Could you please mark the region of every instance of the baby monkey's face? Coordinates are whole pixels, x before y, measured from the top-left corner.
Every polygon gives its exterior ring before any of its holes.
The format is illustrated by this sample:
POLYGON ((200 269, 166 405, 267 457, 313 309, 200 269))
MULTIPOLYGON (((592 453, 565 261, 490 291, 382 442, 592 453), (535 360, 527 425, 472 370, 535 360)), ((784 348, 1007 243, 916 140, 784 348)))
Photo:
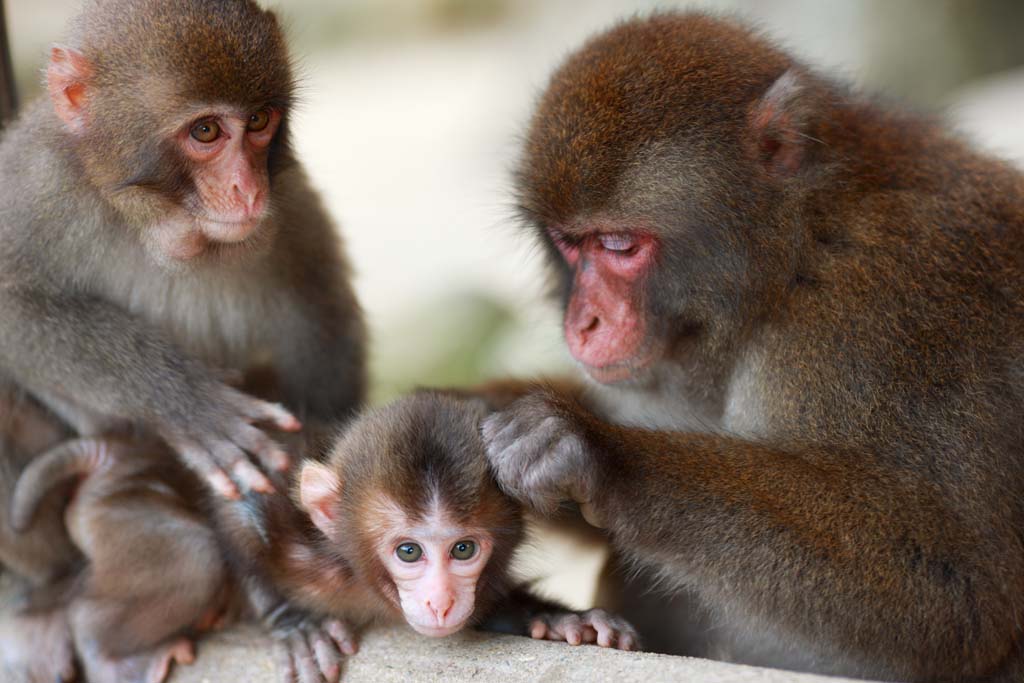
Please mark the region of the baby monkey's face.
POLYGON ((507 586, 508 564, 522 537, 521 508, 498 489, 487 467, 479 427, 482 411, 473 404, 429 394, 416 394, 384 407, 368 411, 354 421, 336 443, 327 463, 307 462, 301 471, 299 496, 302 507, 360 579, 370 585, 416 632, 433 637, 448 636, 471 624, 507 586))
POLYGON ((470 527, 457 523, 439 502, 425 517, 411 518, 400 510, 395 510, 376 549, 377 556, 395 586, 399 605, 408 624, 421 634, 434 637, 449 635, 468 625, 475 609, 477 585, 491 556, 494 544, 491 536, 486 530, 470 527))

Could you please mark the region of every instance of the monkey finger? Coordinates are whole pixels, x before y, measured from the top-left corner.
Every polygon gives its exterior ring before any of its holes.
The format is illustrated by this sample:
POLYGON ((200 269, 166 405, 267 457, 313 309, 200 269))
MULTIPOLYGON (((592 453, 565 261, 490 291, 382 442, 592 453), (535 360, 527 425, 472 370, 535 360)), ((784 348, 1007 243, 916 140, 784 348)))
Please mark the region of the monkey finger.
POLYGON ((355 655, 358 651, 358 642, 354 634, 347 624, 336 619, 331 619, 324 623, 328 632, 343 653, 348 656, 355 655))
POLYGON ((632 651, 638 648, 637 639, 629 633, 622 633, 617 640, 617 648, 626 651, 632 651))
POLYGON ((530 436, 530 426, 514 414, 507 415, 501 413, 490 416, 485 422, 483 434, 489 450, 502 455, 506 457, 516 453, 522 453, 521 442, 525 437, 530 436), (491 428, 487 429, 489 424, 491 428))
POLYGON ((572 645, 581 645, 584 641, 584 631, 583 624, 578 614, 570 612, 545 617, 548 627, 547 639, 551 640, 559 640, 564 641, 572 645))
POLYGON ((247 413, 248 417, 256 422, 269 424, 283 431, 290 432, 296 432, 301 430, 302 426, 301 422, 283 406, 279 404, 250 399, 250 403, 247 413))
POLYGON ((579 645, 583 643, 583 628, 577 624, 571 624, 564 627, 563 637, 566 642, 572 645, 579 645))
POLYGON ((506 412, 495 412, 484 419, 481 424, 481 433, 485 441, 489 445, 495 442, 497 436, 505 430, 510 424, 512 419, 506 412))
POLYGON ((287 470, 291 463, 291 458, 282 448, 261 430, 248 424, 243 423, 235 429, 232 435, 233 440, 245 451, 256 456, 262 466, 270 470, 283 471, 287 470))
POLYGON ((276 658, 278 662, 278 667, 283 675, 282 680, 286 683, 296 683, 297 677, 297 672, 293 654, 288 644, 283 641, 278 641, 275 645, 276 658))
POLYGON ((341 656, 335 643, 317 626, 310 626, 307 630, 307 637, 311 645, 316 662, 320 672, 327 683, 336 683, 340 680, 341 666, 341 656))
POLYGON ((211 447, 211 451, 216 461, 226 467, 235 483, 245 492, 254 491, 262 493, 270 493, 275 491, 271 482, 249 459, 243 450, 228 440, 215 442, 211 447))
POLYGON ((176 446, 175 448, 187 465, 205 479, 213 490, 224 497, 233 500, 237 500, 241 498, 238 488, 228 475, 211 458, 209 453, 200 448, 191 446, 176 446))
POLYGON ((548 416, 532 427, 522 419, 515 419, 503 430, 496 435, 488 448, 494 447, 502 452, 501 458, 505 466, 513 466, 519 471, 523 471, 538 463, 562 438, 565 432, 564 421, 557 417, 548 416))
POLYGON ((636 632, 629 623, 600 609, 592 609, 582 615, 582 620, 596 630, 597 636, 597 644, 603 647, 617 647, 621 649, 633 649, 636 645, 638 640, 636 632))
POLYGON ((530 637, 539 640, 543 640, 547 638, 550 630, 548 624, 542 619, 536 619, 532 621, 529 629, 530 637))
POLYGON ((243 491, 255 491, 261 493, 275 493, 276 489, 271 482, 260 470, 247 460, 242 460, 237 462, 233 465, 231 470, 233 477, 242 487, 243 491))
POLYGON ((238 489, 228 476, 212 457, 208 449, 192 439, 175 432, 161 434, 184 463, 208 482, 209 486, 218 494, 229 499, 236 500, 241 497, 238 489))
POLYGON ((323 683, 323 679, 317 662, 304 633, 297 629, 287 636, 287 644, 293 668, 293 680, 299 683, 323 683))

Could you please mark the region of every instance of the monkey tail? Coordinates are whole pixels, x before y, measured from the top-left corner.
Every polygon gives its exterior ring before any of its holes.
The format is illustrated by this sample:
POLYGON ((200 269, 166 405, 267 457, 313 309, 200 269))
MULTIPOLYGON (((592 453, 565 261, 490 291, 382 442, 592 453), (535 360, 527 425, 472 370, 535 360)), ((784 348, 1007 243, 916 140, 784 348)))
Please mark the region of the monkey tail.
POLYGON ((29 528, 40 505, 48 492, 59 485, 73 479, 87 476, 113 461, 115 449, 111 440, 83 438, 64 442, 33 459, 19 477, 12 499, 10 511, 10 525, 16 532, 23 532, 29 528))

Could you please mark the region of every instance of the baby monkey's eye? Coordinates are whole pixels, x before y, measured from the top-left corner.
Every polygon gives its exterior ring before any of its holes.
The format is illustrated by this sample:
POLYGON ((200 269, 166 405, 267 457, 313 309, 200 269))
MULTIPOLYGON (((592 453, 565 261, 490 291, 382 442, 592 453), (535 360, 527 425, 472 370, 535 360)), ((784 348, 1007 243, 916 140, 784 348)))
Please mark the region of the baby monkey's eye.
POLYGON ((208 120, 197 123, 191 130, 190 134, 194 139, 202 143, 211 143, 220 137, 221 131, 219 124, 212 120, 208 120))
POLYGON ((250 115, 247 126, 247 130, 251 132, 260 132, 266 128, 270 121, 270 114, 268 110, 264 109, 250 115))
POLYGON ((467 540, 463 540, 453 545, 451 552, 451 557, 457 560, 467 560, 473 557, 476 553, 476 545, 473 541, 467 540))
POLYGON ((410 563, 415 562, 420 559, 423 553, 421 546, 414 543, 405 543, 398 546, 396 550, 396 554, 401 561, 410 563))

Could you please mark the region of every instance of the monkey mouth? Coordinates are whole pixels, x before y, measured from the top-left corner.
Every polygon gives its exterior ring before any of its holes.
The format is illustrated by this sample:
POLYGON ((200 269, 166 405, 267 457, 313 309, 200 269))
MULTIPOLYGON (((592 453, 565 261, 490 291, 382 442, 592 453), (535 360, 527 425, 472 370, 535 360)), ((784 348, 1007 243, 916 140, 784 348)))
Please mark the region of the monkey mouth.
POLYGON ((243 243, 252 237, 262 223, 262 219, 256 218, 241 220, 224 220, 208 218, 199 219, 200 231, 206 239, 213 243, 226 245, 243 243))
POLYGON ((641 379, 646 372, 659 358, 660 354, 652 345, 647 344, 630 358, 601 366, 592 365, 579 361, 586 373, 595 381, 604 385, 623 384, 641 379))
POLYGON ((436 638, 444 637, 455 633, 462 629, 465 624, 465 622, 442 627, 432 625, 413 623, 410 622, 410 626, 418 633, 427 637, 436 638))

